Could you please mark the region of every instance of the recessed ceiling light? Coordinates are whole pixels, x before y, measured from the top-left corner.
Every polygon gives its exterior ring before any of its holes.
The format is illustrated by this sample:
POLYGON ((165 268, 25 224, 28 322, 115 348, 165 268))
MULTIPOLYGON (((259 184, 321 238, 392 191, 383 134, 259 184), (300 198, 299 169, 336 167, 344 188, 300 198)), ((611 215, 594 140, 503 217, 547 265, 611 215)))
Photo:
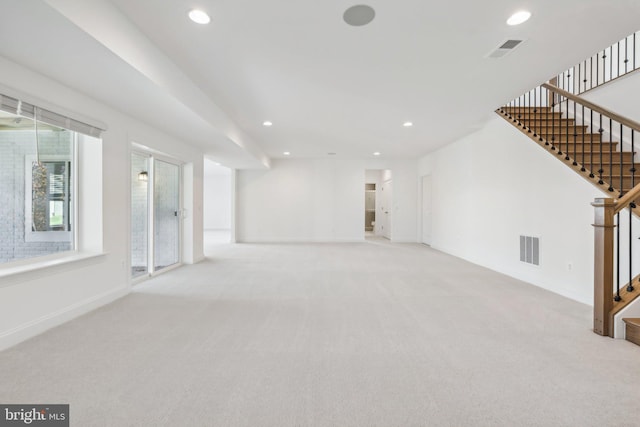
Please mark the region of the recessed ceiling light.
POLYGON ((412 127, 413 125, 413 123, 408 121, 406 122, 404 122, 403 125, 405 127, 412 127))
POLYGON ((274 124, 270 121, 264 121, 263 124, 263 126, 268 127, 272 126, 274 124))
POLYGON ((515 13, 506 21, 508 25, 513 26, 521 24, 525 22, 531 17, 531 13, 529 11, 523 10, 524 11, 519 11, 515 13))
POLYGON ((374 152, 373 155, 375 156, 379 156, 382 154, 379 152, 374 152))
POLYGON ((205 11, 195 9, 190 11, 188 15, 191 20, 196 23, 201 24, 208 24, 210 21, 210 17, 205 11))
POLYGON ((375 15, 375 10, 371 6, 365 5, 356 5, 349 8, 344 12, 343 17, 344 21, 348 24, 352 26, 363 26, 368 24, 374 19, 375 15))
POLYGON ((283 155, 288 156, 291 154, 289 151, 285 151, 284 153, 283 151, 283 155))

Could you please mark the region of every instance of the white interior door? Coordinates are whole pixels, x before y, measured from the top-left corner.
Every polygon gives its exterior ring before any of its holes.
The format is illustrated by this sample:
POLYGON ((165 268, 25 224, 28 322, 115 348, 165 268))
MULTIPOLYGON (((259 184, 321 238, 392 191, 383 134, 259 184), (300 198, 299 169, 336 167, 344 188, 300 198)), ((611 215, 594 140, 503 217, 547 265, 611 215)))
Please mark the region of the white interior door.
POLYGON ((422 243, 429 245, 431 245, 432 237, 432 184, 431 175, 422 176, 422 243))
POLYGON ((391 226, 392 204, 392 179, 384 182, 381 188, 381 200, 382 202, 380 206, 379 215, 376 215, 376 218, 380 217, 382 219, 381 226, 381 230, 382 235, 386 238, 391 239, 391 226))

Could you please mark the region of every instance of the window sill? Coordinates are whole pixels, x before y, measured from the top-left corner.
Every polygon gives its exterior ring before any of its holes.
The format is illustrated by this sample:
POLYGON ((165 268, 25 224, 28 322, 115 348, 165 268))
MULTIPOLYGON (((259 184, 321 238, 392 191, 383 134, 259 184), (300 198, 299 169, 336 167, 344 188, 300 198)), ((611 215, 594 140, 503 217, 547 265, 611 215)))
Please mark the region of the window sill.
POLYGON ((0 265, 0 288, 8 286, 20 282, 50 275, 51 273, 68 270, 79 265, 92 264, 104 257, 107 253, 71 252, 51 255, 43 257, 29 259, 12 262, 0 265))

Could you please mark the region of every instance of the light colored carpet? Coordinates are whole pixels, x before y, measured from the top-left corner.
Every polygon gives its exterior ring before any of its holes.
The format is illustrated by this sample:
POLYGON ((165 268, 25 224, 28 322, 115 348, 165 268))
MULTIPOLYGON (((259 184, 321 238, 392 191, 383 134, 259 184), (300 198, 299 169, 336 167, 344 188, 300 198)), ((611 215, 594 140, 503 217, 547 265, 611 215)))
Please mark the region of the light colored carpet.
POLYGON ((417 244, 393 244, 377 239, 358 244, 216 244, 208 247, 211 258, 199 265, 183 267, 137 286, 134 294, 0 354, 0 403, 70 403, 72 426, 599 426, 639 426, 640 412, 637 397, 640 386, 640 348, 628 342, 599 337, 591 332, 591 308, 417 244))

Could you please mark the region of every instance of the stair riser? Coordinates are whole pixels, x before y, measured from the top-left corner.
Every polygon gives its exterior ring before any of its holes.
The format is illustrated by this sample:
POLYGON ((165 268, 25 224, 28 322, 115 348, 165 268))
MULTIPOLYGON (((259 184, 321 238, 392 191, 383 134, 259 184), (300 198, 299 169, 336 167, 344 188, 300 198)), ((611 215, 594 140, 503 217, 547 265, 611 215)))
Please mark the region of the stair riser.
POLYGON ((512 106, 505 106, 507 107, 502 107, 503 110, 508 112, 513 111, 533 111, 534 109, 538 111, 543 111, 550 112, 550 107, 532 107, 516 106, 510 107, 512 106))
MULTIPOLYGON (((611 151, 608 144, 584 144, 576 142, 574 147, 574 142, 569 142, 567 148, 567 144, 568 143, 564 142, 560 144, 558 143, 554 144, 557 148, 563 151, 568 151, 580 155, 584 152, 586 156, 590 156, 592 151, 595 154, 605 153, 609 153, 613 152, 619 156, 619 151, 616 151, 616 147, 617 146, 613 145, 613 151, 611 151)), ((619 163, 619 158, 617 160, 619 163)), ((624 152, 623 157, 624 159, 624 152)))
POLYGON ((625 336, 626 340, 627 340, 637 345, 640 345, 640 327, 638 327, 634 325, 626 324, 625 336))
POLYGON ((584 129, 584 134, 589 134, 588 126, 581 126, 579 125, 574 127, 572 123, 570 126, 565 125, 553 124, 552 123, 544 124, 534 123, 536 124, 527 124, 527 127, 537 131, 548 133, 566 133, 567 127, 570 134, 575 134, 573 133, 582 134, 584 129))
MULTIPOLYGON (((632 174, 631 170, 632 166, 631 164, 623 164, 622 168, 624 175, 630 175, 632 174)), ((620 172, 619 158, 617 163, 612 164, 612 171, 613 175, 618 175, 620 172)), ((577 157, 577 161, 581 163, 581 164, 590 165, 590 159, 588 155, 586 155, 584 161, 581 161, 581 157, 579 154, 577 157)), ((640 182, 640 165, 637 165, 635 174, 637 182, 640 182)), ((609 174, 609 165, 608 163, 602 167, 606 174, 609 174)), ((595 169, 599 169, 599 165, 594 161, 593 166, 595 169)))
MULTIPOLYGON (((603 152, 602 154, 593 152, 593 162, 594 166, 599 165, 601 156, 602 156, 602 161, 601 159, 603 165, 608 165, 610 161, 610 153, 603 152)), ((579 152, 575 155, 571 150, 565 151, 563 146, 562 154, 567 154, 578 161, 581 157, 583 153, 579 152)), ((611 161, 613 165, 620 162, 619 152, 614 152, 611 161)), ((623 162, 631 162, 631 153, 626 153, 626 151, 623 155, 623 162)), ((591 157, 590 155, 585 157, 585 161, 588 165, 591 157)), ((557 153, 557 151, 550 151, 553 153, 557 153)))
MULTIPOLYGON (((613 153, 614 155, 614 160, 620 163, 620 152, 616 150, 616 145, 613 146, 613 150, 612 152, 608 144, 585 144, 569 142, 570 143, 564 142, 560 143, 558 142, 553 143, 557 149, 563 152, 567 151, 571 153, 575 153, 581 157, 583 152, 587 158, 591 159, 591 154, 592 152, 595 160, 596 154, 600 156, 600 152, 608 154, 613 153), (615 157, 617 153, 618 158, 615 157)), ((632 153, 622 152, 622 158, 624 159, 625 155, 629 155, 632 153)))
POLYGON ((517 118, 526 121, 552 121, 559 122, 562 120, 569 120, 573 121, 573 119, 563 119, 562 114, 558 113, 520 113, 515 112, 509 113, 512 118, 517 118))
POLYGON ((572 120, 568 121, 548 120, 550 121, 542 120, 519 120, 523 125, 527 127, 539 129, 550 129, 548 130, 557 129, 564 129, 568 128, 572 129, 576 123, 572 120))
MULTIPOLYGON (((600 165, 596 162, 590 163, 589 157, 585 157, 583 162, 582 156, 577 155, 574 160, 579 163, 589 170, 593 171, 595 173, 602 169, 602 175, 607 176, 611 175, 616 176, 620 176, 620 166, 613 165, 613 171, 609 167, 609 163, 604 164, 600 165)), ((624 169, 622 174, 629 177, 633 174, 629 170, 630 167, 624 169)), ((636 172, 634 176, 635 176, 635 182, 640 184, 640 172, 636 172)))
MULTIPOLYGON (((564 142, 569 141, 571 142, 575 141, 581 143, 584 141, 586 145, 591 142, 601 142, 601 134, 590 134, 584 135, 584 140, 582 133, 576 136, 572 135, 560 134, 549 134, 541 133, 537 135, 544 137, 547 141, 552 141, 560 142, 564 142)), ((605 142, 605 145, 608 145, 608 142, 605 142)))

